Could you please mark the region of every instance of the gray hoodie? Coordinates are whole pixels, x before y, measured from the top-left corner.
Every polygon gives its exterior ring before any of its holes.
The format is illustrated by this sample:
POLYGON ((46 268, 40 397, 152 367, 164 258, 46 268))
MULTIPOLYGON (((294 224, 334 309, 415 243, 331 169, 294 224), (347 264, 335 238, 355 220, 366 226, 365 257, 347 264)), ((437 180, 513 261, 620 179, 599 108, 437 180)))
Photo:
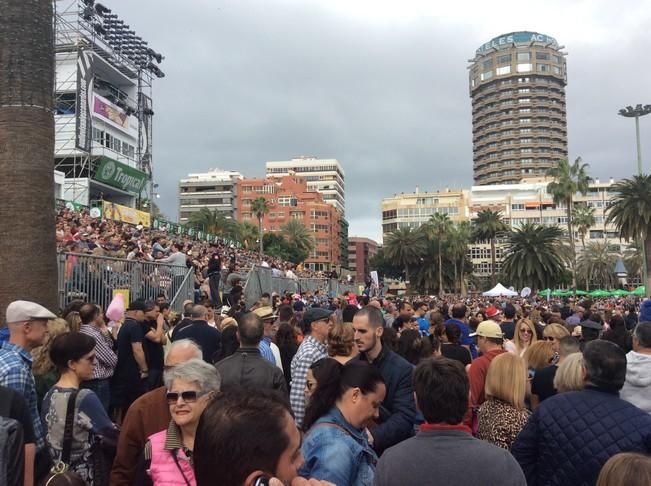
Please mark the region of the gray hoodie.
POLYGON ((627 370, 625 383, 620 393, 620 397, 648 413, 651 413, 651 355, 638 353, 634 351, 630 351, 627 355, 627 370))

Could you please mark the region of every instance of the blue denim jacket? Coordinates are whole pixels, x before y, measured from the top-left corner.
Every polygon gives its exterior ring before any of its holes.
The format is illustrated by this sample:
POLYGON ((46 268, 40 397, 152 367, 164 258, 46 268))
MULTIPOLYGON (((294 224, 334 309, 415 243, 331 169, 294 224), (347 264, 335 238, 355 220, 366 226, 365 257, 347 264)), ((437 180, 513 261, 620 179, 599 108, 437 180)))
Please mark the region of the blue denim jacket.
POLYGON ((338 486, 371 486, 378 457, 369 444, 364 430, 353 427, 345 419, 337 407, 333 407, 329 412, 317 420, 305 436, 302 447, 302 451, 305 461, 298 473, 303 477, 329 481, 338 486), (320 425, 328 423, 337 425, 320 425))

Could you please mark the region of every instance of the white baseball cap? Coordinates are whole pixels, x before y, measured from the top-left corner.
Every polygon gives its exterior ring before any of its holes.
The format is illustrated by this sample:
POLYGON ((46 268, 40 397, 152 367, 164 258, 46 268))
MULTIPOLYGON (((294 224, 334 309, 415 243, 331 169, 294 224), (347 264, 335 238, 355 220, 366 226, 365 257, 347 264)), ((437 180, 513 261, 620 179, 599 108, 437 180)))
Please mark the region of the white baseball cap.
POLYGON ((33 302, 21 300, 17 300, 9 304, 6 310, 6 323, 12 323, 26 321, 34 319, 46 319, 48 320, 57 318, 57 316, 39 304, 33 302))

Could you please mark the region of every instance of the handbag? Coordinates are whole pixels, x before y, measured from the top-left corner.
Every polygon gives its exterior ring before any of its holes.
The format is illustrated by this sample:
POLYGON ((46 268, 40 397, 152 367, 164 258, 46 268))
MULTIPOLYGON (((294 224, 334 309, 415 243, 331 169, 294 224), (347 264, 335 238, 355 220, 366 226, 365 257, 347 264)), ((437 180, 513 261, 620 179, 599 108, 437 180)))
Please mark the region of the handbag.
POLYGON ((70 469, 70 459, 72 444, 76 401, 78 390, 74 390, 70 394, 68 398, 61 459, 54 464, 49 473, 41 483, 42 486, 85 486, 85 482, 80 475, 70 469))

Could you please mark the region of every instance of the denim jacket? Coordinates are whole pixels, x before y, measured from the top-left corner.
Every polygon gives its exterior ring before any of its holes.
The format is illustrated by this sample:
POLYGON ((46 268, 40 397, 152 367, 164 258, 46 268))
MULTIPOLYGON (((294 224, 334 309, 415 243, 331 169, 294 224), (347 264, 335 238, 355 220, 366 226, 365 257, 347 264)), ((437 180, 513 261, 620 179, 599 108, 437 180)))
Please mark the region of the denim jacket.
POLYGON ((368 443, 364 430, 355 428, 347 422, 337 407, 333 407, 330 411, 320 418, 316 422, 307 433, 303 441, 302 450, 305 461, 299 472, 300 476, 329 481, 338 486, 372 486, 376 464, 378 459, 376 454, 368 443))

